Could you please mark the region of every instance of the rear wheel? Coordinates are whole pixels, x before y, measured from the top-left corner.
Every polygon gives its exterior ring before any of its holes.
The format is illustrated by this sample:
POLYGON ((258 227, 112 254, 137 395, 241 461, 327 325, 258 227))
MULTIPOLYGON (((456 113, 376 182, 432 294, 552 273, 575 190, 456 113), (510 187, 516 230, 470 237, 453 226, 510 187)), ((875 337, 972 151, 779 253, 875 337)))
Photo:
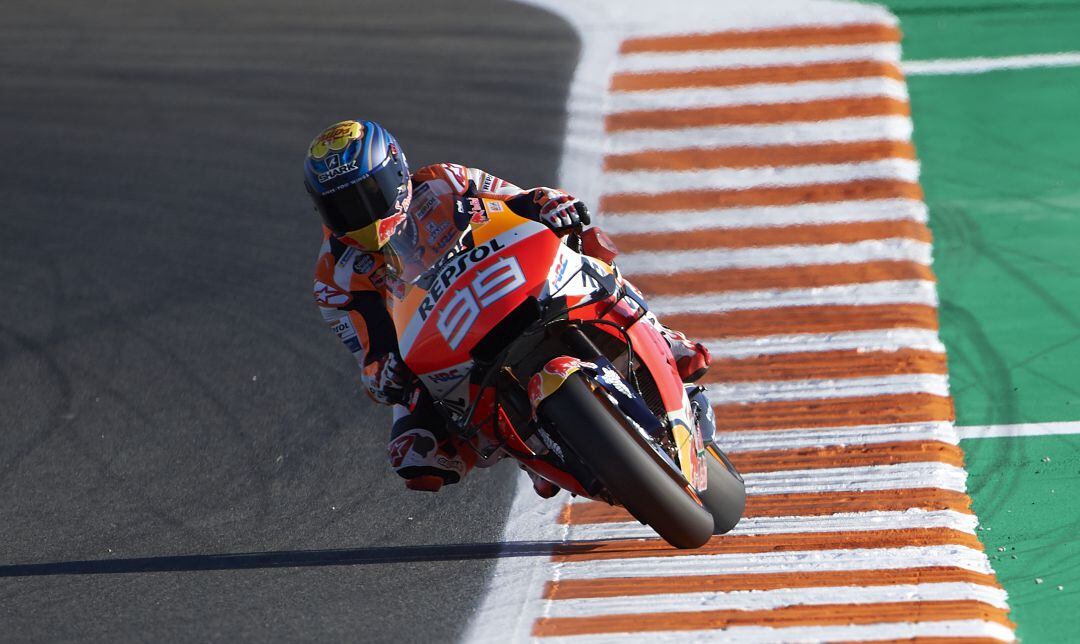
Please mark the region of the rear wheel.
POLYGON ((696 501, 646 450, 629 432, 634 430, 624 427, 622 415, 592 390, 580 375, 573 375, 541 405, 539 412, 555 424, 564 442, 597 477, 607 489, 635 518, 651 527, 670 544, 679 548, 696 548, 706 543, 715 530, 716 522, 711 512, 696 501))
POLYGON ((744 482, 729 463, 725 463, 718 454, 713 452, 714 447, 710 446, 706 449, 706 459, 708 471, 708 488, 699 494, 700 498, 713 517, 714 523, 714 534, 725 534, 735 527, 744 512, 746 499, 744 482))

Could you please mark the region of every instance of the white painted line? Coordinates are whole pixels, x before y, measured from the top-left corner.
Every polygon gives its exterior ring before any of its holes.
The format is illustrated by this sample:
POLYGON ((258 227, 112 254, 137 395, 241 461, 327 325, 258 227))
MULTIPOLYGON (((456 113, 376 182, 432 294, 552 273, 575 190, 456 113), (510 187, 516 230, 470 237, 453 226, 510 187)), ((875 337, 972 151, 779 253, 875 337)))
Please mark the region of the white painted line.
POLYGON ((911 183, 917 182, 919 177, 919 162, 895 158, 855 163, 835 164, 816 164, 781 167, 727 168, 687 171, 663 171, 649 170, 606 173, 603 177, 605 194, 661 194, 679 191, 728 190, 838 183, 876 179, 890 179, 911 183))
POLYGON ((851 45, 717 50, 699 50, 679 52, 641 52, 621 55, 616 62, 614 73, 632 73, 682 71, 722 68, 737 68, 800 65, 820 63, 859 61, 870 61, 900 62, 900 45, 895 43, 872 43, 851 45))
POLYGON ((869 445, 886 442, 930 440, 956 444, 960 441, 950 422, 931 422, 828 428, 805 428, 778 430, 724 431, 717 432, 717 441, 723 451, 731 453, 746 451, 781 450, 841 445, 869 445))
POLYGON ((984 553, 980 550, 957 545, 938 546, 911 546, 899 548, 873 548, 751 553, 699 554, 657 557, 639 557, 561 562, 555 564, 557 579, 580 579, 687 576, 696 575, 817 572, 851 570, 886 570, 942 566, 953 566, 991 575, 992 570, 984 553))
POLYGON ((797 605, 870 604, 910 601, 915 598, 921 601, 977 601, 1000 608, 1007 608, 1007 596, 1004 590, 979 584, 956 582, 927 583, 862 587, 842 586, 745 591, 678 593, 616 597, 578 598, 551 602, 545 617, 561 617, 570 618, 680 611, 735 610, 770 610, 797 605))
POLYGON ((928 75, 955 75, 980 74, 995 71, 1055 67, 1065 67, 1080 66, 1080 52, 1063 52, 1059 53, 1023 55, 999 57, 983 57, 913 61, 905 61, 901 67, 907 76, 928 75))
POLYGON ((685 88, 662 90, 611 92, 607 109, 608 113, 642 110, 688 109, 693 108, 788 103, 847 98, 884 97, 906 102, 909 98, 905 82, 885 77, 870 77, 828 81, 814 81, 723 87, 685 88))
MULTIPOLYGON (((756 291, 728 291, 701 293, 690 295, 653 297, 649 299, 649 308, 661 316, 681 313, 694 314, 783 307, 847 305, 870 306, 884 304, 912 304, 936 307, 938 303, 935 282, 920 280, 900 280, 836 285, 823 287, 784 289, 772 289, 756 291)), ((678 280, 678 276, 672 276, 672 280, 678 280)))
POLYGON ((846 492, 907 489, 912 487, 941 489, 965 492, 967 474, 964 469, 941 462, 926 462, 875 466, 832 468, 744 474, 747 495, 753 495, 827 492, 831 491, 846 492))
POLYGON ((906 115, 839 119, 826 121, 755 125, 715 126, 672 129, 647 129, 613 132, 608 135, 606 153, 619 154, 652 150, 668 150, 694 147, 701 148, 748 146, 816 144, 820 143, 888 140, 909 141, 912 133, 912 122, 906 115))
POLYGON ((956 429, 961 439, 996 438, 1001 437, 1024 437, 1058 435, 1071 435, 1080 434, 1080 422, 1067 422, 1035 423, 1003 425, 977 426, 957 426, 956 429))
POLYGON ((735 229, 757 227, 816 225, 877 221, 914 221, 922 223, 927 222, 927 208, 923 202, 904 198, 781 206, 715 209, 700 211, 674 211, 631 213, 603 213, 603 229, 612 235, 687 231, 711 229, 735 229))
POLYGON ((664 252, 634 252, 621 255, 616 262, 629 276, 645 274, 671 275, 686 266, 693 266, 698 270, 797 266, 860 263, 880 261, 909 261, 929 265, 931 261, 931 248, 928 243, 904 238, 872 240, 841 244, 775 246, 732 249, 716 249, 705 252, 698 250, 675 250, 664 252))
MULTIPOLYGON (((824 516, 755 517, 743 518, 728 535, 747 535, 871 531, 886 529, 949 528, 974 535, 978 519, 972 515, 951 511, 925 511, 914 509, 908 511, 878 511, 858 513, 847 513, 824 516)), ((616 539, 656 539, 656 533, 649 527, 636 522, 618 522, 571 525, 568 535, 569 541, 586 541, 616 539)))
POLYGON ((862 352, 892 352, 904 349, 911 349, 945 353, 945 347, 941 342, 936 331, 924 329, 901 329, 891 329, 826 333, 755 336, 702 340, 714 358, 743 358, 790 353, 807 353, 844 350, 856 350, 862 352))
MULTIPOLYGON (((678 11, 672 11, 673 5, 639 0, 602 0, 613 9, 608 23, 591 26, 598 31, 610 30, 612 24, 620 24, 627 29, 627 36, 656 36, 729 31, 780 29, 788 27, 803 28, 818 26, 836 27, 848 24, 872 24, 895 25, 899 22, 885 7, 837 1, 771 0, 764 2, 717 2, 713 0, 683 0, 677 5, 678 11)), ((561 0, 576 5, 590 2, 588 0, 561 0)), ((547 0, 540 4, 547 6, 558 4, 560 0, 547 0)))
POLYGON ((552 578, 551 555, 539 548, 536 556, 519 556, 510 551, 513 546, 533 542, 556 542, 566 540, 567 526, 557 523, 557 518, 563 507, 566 493, 551 499, 542 499, 533 492, 531 481, 524 472, 519 472, 514 500, 501 540, 507 548, 507 555, 500 557, 497 561, 475 615, 484 617, 471 620, 468 631, 461 641, 499 643, 529 641, 533 624, 542 613, 544 602, 539 600, 545 583, 552 578))
POLYGON ((634 633, 590 634, 566 637, 539 638, 535 641, 554 644, 587 642, 591 644, 637 644, 643 641, 665 643, 731 642, 771 644, 778 642, 793 642, 872 641, 876 640, 905 641, 921 638, 990 638, 1008 642, 1015 641, 1015 636, 1009 628, 995 622, 979 620, 948 620, 833 626, 810 626, 779 628, 760 626, 731 626, 721 629, 710 630, 634 633))
POLYGON ((804 380, 774 380, 750 382, 730 382, 714 383, 710 386, 708 396, 713 405, 743 403, 770 402, 893 395, 924 393, 945 397, 949 395, 948 376, 936 374, 895 374, 884 376, 804 380))

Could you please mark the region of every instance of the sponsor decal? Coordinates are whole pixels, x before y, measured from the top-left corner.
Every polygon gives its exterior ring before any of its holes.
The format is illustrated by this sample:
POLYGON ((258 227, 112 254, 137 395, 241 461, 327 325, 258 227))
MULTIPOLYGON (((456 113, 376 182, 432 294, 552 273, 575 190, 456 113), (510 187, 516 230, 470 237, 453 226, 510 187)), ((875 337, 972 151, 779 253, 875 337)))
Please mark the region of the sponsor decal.
POLYGON ((322 304, 332 306, 339 306, 348 302, 350 298, 348 294, 335 287, 320 281, 315 282, 314 294, 317 301, 322 304))
POLYGON ((428 374, 427 378, 436 383, 443 383, 461 379, 466 375, 457 368, 453 368, 445 371, 428 374))
POLYGON ((493 186, 495 177, 493 175, 485 173, 482 181, 481 188, 481 192, 489 192, 493 186))
POLYGON ((388 271, 387 267, 384 265, 373 271, 368 276, 369 279, 376 288, 383 289, 386 285, 388 277, 387 273, 388 271))
POLYGON ((605 366, 601 371, 598 378, 603 382, 613 387, 622 394, 627 397, 633 397, 631 390, 626 386, 619 374, 609 367, 605 366))
POLYGON ((485 269, 479 270, 469 286, 456 292, 451 300, 442 311, 436 325, 452 350, 456 350, 479 315, 482 308, 488 307, 526 283, 526 280, 517 259, 513 257, 503 257, 485 269))
POLYGON ((435 244, 435 240, 439 238, 450 226, 449 222, 444 222, 430 221, 423 225, 428 234, 427 241, 428 244, 433 244, 437 246, 442 244, 435 244))
POLYGON ((482 199, 471 197, 467 199, 467 213, 470 219, 470 223, 474 225, 481 225, 485 223, 489 220, 487 213, 484 209, 482 199))
POLYGON ((474 265, 482 261, 494 253, 502 250, 506 247, 495 238, 486 243, 476 247, 467 252, 462 252, 451 257, 439 267, 433 278, 427 294, 421 303, 418 310, 422 320, 426 319, 452 282, 474 265))
POLYGON ((502 212, 504 209, 503 203, 499 201, 489 200, 486 204, 486 208, 488 212, 502 212))
MULTIPOLYGON (((378 247, 381 248, 390 238, 396 230, 397 226, 406 219, 405 209, 399 208, 395 214, 389 217, 379 220, 377 225, 378 239, 378 247)), ((404 208, 407 209, 409 203, 405 202, 404 208)))
MULTIPOLYGON (((421 221, 425 218, 439 206, 439 199, 435 196, 428 196, 422 200, 415 212, 414 217, 417 221, 421 221)), ((416 196, 414 195, 414 201, 416 196)))
POLYGON ((366 275, 372 271, 375 267, 376 261, 373 255, 366 253, 358 253, 353 264, 353 271, 358 274, 366 275))
POLYGON ((547 432, 541 428, 537 428, 537 433, 540 437, 542 442, 548 447, 548 449, 555 453, 560 460, 565 461, 565 456, 559 444, 553 440, 547 432))
POLYGON ((398 300, 404 300, 405 294, 405 285, 403 281, 393 276, 388 273, 384 273, 383 285, 379 288, 385 288, 385 290, 398 300))
POLYGON ((344 164, 342 164, 329 168, 326 172, 318 174, 317 178, 320 183, 325 183, 339 176, 352 172, 357 171, 358 166, 356 161, 351 161, 344 164))
POLYGON ((343 268, 350 263, 356 251, 351 248, 346 248, 338 260, 336 266, 339 268, 343 268))
POLYGON ((576 358, 570 357, 560 357, 550 361, 544 366, 544 371, 550 374, 557 376, 562 379, 566 379, 573 373, 579 370, 583 365, 591 367, 596 366, 576 358))
MULTIPOLYGON (((315 138, 309 149, 309 155, 314 159, 322 159, 331 151, 341 151, 352 141, 359 139, 363 136, 364 129, 361 123, 354 121, 343 121, 328 128, 315 138)), ((339 159, 335 165, 340 166, 339 159)), ((355 170, 355 161, 353 165, 355 170)))

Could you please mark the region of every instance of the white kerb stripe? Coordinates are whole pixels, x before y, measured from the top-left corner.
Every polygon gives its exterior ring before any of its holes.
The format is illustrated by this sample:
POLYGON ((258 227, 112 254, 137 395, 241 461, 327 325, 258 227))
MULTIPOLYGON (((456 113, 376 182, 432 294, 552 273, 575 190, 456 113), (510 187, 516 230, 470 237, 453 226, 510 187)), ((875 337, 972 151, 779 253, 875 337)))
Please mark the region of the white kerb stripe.
POLYGON ((810 184, 827 184, 876 179, 889 179, 911 183, 917 182, 919 177, 919 162, 907 159, 882 159, 857 163, 801 165, 781 167, 731 168, 684 171, 659 171, 649 170, 606 173, 603 177, 605 194, 661 194, 679 191, 734 190, 768 187, 796 186, 810 184))
POLYGON ((825 379, 797 380, 775 380, 751 382, 721 382, 710 385, 707 396, 714 405, 750 402, 768 402, 787 401, 925 393, 945 397, 949 395, 948 376, 939 374, 892 374, 883 376, 825 379))
POLYGON ((857 350, 861 352, 893 352, 903 349, 911 349, 945 353, 945 348, 935 330, 898 328, 881 330, 754 336, 738 338, 708 339, 703 341, 714 358, 747 358, 764 355, 822 352, 844 350, 857 350))
POLYGON ((823 121, 757 125, 716 126, 671 129, 648 129, 611 132, 606 140, 608 154, 619 154, 651 150, 666 150, 690 148, 816 144, 835 142, 873 141, 886 140, 909 141, 912 133, 912 122, 907 116, 882 116, 850 118, 823 121))
POLYGON ((913 487, 926 488, 937 488, 959 492, 966 492, 966 470, 941 462, 917 462, 861 467, 849 467, 750 473, 744 474, 747 495, 753 495, 831 492, 847 492, 908 489, 913 487))
POLYGON ((1007 596, 1004 590, 979 584, 956 582, 929 583, 860 587, 842 586, 722 592, 677 593, 555 600, 549 604, 546 616, 571 618, 663 612, 722 610, 770 610, 797 605, 866 604, 914 601, 976 601, 1000 608, 1007 608, 1007 596))
POLYGON ((931 247, 927 243, 905 238, 897 238, 822 245, 797 245, 731 249, 697 250, 675 250, 663 252, 634 252, 620 255, 617 261, 626 274, 672 274, 687 266, 700 270, 735 268, 754 268, 859 263, 882 261, 910 261, 929 266, 931 259, 931 247))
POLYGON ((744 86, 666 89, 662 90, 611 92, 605 107, 608 113, 642 110, 658 110, 790 103, 847 98, 883 97, 905 102, 909 100, 906 83, 885 77, 870 77, 828 81, 812 81, 744 86))
POLYGON ((897 548, 877 548, 818 550, 781 552, 708 554, 572 561, 556 563, 556 579, 582 579, 691 576, 696 575, 724 575, 770 573, 807 573, 850 570, 888 570, 942 566, 962 568, 985 574, 993 574, 984 553, 980 550, 957 545, 913 546, 897 548))
POLYGON ((960 441, 951 423, 940 421, 927 423, 905 423, 889 425, 880 425, 828 428, 804 428, 780 430, 717 431, 716 439, 721 449, 727 452, 798 449, 839 445, 870 445, 887 442, 927 440, 941 441, 950 444, 956 444, 960 441))
POLYGON ((903 70, 906 76, 929 75, 976 74, 1002 70, 1031 69, 1029 68, 1080 66, 1080 52, 1062 52, 1060 53, 1024 55, 998 57, 984 57, 911 61, 903 62, 903 70))
MULTIPOLYGON (((880 511, 857 513, 847 513, 824 516, 753 517, 743 518, 728 535, 747 535, 809 533, 945 527, 972 534, 978 521, 975 516, 947 510, 927 511, 914 509, 905 512, 895 511, 880 511)), ((638 539, 656 539, 656 533, 650 527, 636 522, 625 522, 581 524, 571 525, 568 534, 569 541, 578 541, 638 539)))
POLYGON ((780 66, 853 61, 869 61, 900 62, 900 46, 895 43, 874 43, 872 44, 716 50, 698 50, 671 52, 643 52, 624 54, 616 60, 614 73, 631 73, 698 70, 702 69, 780 66))
POLYGON ((903 199, 881 199, 877 200, 839 202, 835 203, 713 209, 701 211, 674 211, 631 213, 600 213, 600 222, 609 234, 676 232, 710 229, 736 229, 754 227, 816 225, 876 221, 914 221, 922 223, 927 222, 927 207, 922 201, 903 199))
POLYGON ((956 429, 961 439, 993 438, 1000 437, 1019 437, 1080 434, 1080 422, 1053 422, 1051 423, 1036 423, 982 426, 957 426, 956 429))
POLYGON ((999 623, 981 620, 949 620, 939 621, 880 623, 863 625, 809 626, 778 628, 763 626, 730 626, 723 629, 692 631, 587 634, 574 636, 538 638, 537 641, 553 644, 587 642, 591 644, 637 644, 643 641, 665 643, 732 642, 772 644, 778 642, 798 642, 813 643, 829 641, 840 641, 909 640, 922 637, 931 638, 960 637, 996 639, 1007 642, 1016 641, 1013 632, 999 623))
MULTIPOLYGON (((694 295, 653 297, 649 299, 649 308, 661 316, 682 313, 716 313, 728 311, 801 306, 911 304, 937 307, 938 301, 935 283, 923 280, 902 280, 848 284, 820 287, 789 289, 772 289, 757 291, 718 291, 694 295)), ((672 280, 677 281, 680 277, 673 275, 672 280)))

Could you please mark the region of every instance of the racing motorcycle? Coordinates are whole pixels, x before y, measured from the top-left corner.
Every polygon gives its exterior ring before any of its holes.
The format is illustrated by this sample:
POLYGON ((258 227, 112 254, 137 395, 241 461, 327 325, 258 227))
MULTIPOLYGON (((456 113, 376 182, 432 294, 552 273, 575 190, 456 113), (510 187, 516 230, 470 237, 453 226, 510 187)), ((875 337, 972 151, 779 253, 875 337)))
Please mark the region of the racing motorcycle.
POLYGON ((503 201, 465 196, 451 216, 434 211, 410 218, 388 243, 388 265, 394 283, 388 301, 404 361, 419 380, 411 399, 427 394, 448 424, 478 452, 481 465, 509 456, 531 471, 573 494, 621 506, 676 548, 695 548, 736 526, 746 505, 743 479, 714 441, 714 417, 703 388, 683 385, 667 342, 653 326, 642 320, 648 309, 644 298, 622 278, 614 264, 614 249, 596 237, 596 229, 561 238, 544 225, 514 214, 503 201), (612 252, 585 254, 580 252, 583 241, 612 252))

